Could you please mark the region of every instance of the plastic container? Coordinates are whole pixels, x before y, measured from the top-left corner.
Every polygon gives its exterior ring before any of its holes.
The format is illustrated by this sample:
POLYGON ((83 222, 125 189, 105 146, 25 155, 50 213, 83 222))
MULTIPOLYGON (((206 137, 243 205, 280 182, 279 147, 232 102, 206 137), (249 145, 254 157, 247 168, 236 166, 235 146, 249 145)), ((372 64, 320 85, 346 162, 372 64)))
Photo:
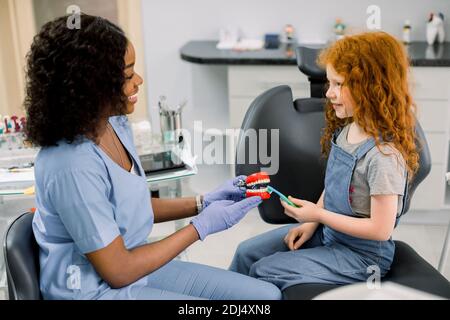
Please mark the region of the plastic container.
POLYGON ((406 19, 403 27, 402 38, 404 44, 410 44, 411 42, 411 28, 410 21, 406 19))
POLYGON ((165 96, 161 96, 159 104, 160 124, 161 131, 162 137, 162 142, 165 144, 175 144, 181 142, 181 137, 180 133, 182 128, 182 124, 181 115, 183 109, 187 102, 185 100, 175 108, 170 108, 167 103, 165 96))

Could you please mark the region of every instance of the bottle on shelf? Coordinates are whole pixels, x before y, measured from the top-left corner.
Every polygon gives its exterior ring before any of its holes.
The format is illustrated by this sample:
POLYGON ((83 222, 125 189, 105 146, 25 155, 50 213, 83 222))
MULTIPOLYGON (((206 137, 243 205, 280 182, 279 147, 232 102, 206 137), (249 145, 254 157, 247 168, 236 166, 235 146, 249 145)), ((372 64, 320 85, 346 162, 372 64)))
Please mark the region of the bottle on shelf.
POLYGON ((411 42, 411 25, 409 20, 405 20, 403 27, 402 37, 404 45, 405 44, 410 44, 411 42))
POLYGON ((346 26, 339 17, 335 21, 334 30, 335 36, 335 40, 338 40, 343 38, 345 34, 346 26))

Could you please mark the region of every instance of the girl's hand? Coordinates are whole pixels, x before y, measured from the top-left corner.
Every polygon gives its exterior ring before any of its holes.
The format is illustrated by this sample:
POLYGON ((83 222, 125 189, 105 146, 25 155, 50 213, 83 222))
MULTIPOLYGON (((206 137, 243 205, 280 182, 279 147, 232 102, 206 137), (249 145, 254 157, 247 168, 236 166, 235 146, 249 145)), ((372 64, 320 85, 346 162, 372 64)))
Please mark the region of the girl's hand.
POLYGON ((281 200, 280 200, 282 205, 285 209, 285 214, 295 219, 300 222, 321 222, 321 213, 322 208, 317 205, 317 204, 304 200, 297 199, 290 196, 289 195, 288 199, 301 208, 296 208, 292 206, 281 200))
POLYGON ((284 239, 285 244, 287 245, 290 250, 295 250, 299 249, 302 245, 312 237, 318 225, 317 223, 305 223, 298 226, 294 227, 290 229, 284 239))

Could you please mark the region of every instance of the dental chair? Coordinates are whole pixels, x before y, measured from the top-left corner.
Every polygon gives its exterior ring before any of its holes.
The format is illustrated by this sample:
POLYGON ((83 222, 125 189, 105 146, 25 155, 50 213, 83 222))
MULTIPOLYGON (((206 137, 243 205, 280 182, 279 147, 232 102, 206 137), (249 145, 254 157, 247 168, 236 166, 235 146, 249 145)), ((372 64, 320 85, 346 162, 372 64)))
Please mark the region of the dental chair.
MULTIPOLYGON (((268 133, 273 129, 279 129, 279 171, 271 177, 271 184, 286 195, 290 195, 313 202, 317 202, 324 188, 326 161, 321 155, 320 139, 325 123, 324 115, 325 99, 322 98, 324 94, 325 72, 314 63, 319 49, 297 48, 298 68, 313 80, 311 88, 312 97, 294 100, 290 86, 279 86, 268 90, 256 98, 248 109, 241 127, 243 133, 249 129, 267 129, 268 133)), ((401 241, 395 241, 396 249, 393 263, 389 272, 381 281, 389 281, 446 298, 450 299, 450 282, 407 244, 401 241)), ((410 184, 407 193, 405 214, 409 208, 411 199, 417 187, 429 173, 431 168, 430 153, 421 127, 418 122, 416 127, 418 151, 420 155, 419 170, 410 184)), ((290 300, 304 300, 311 299, 327 291, 341 287, 340 285, 311 284, 300 284, 286 288, 283 292, 283 298, 290 300)), ((261 217, 266 223, 276 224, 299 223, 285 214, 277 196, 263 202, 258 208, 261 217)), ((249 175, 270 166, 259 162, 251 163, 246 159, 244 163, 236 163, 236 175, 249 175)), ((245 136, 241 134, 237 144, 236 159, 248 157, 249 144, 245 136)), ((268 155, 272 153, 270 143, 267 147, 268 155)))
POLYGON ((34 236, 32 229, 32 224, 33 214, 28 212, 21 215, 11 223, 5 235, 3 246, 8 288, 9 300, 42 300, 39 284, 39 248, 34 236))

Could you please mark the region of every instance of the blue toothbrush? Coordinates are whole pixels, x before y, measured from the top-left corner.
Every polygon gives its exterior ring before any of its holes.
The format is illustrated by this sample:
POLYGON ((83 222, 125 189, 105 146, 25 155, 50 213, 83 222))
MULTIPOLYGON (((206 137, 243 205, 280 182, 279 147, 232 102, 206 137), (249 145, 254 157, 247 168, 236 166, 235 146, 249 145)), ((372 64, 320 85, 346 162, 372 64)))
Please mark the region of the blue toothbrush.
POLYGON ((298 206, 291 201, 283 194, 274 188, 270 186, 267 186, 267 192, 270 194, 272 194, 272 192, 276 193, 280 198, 282 200, 292 206, 297 208, 300 206, 298 206))

